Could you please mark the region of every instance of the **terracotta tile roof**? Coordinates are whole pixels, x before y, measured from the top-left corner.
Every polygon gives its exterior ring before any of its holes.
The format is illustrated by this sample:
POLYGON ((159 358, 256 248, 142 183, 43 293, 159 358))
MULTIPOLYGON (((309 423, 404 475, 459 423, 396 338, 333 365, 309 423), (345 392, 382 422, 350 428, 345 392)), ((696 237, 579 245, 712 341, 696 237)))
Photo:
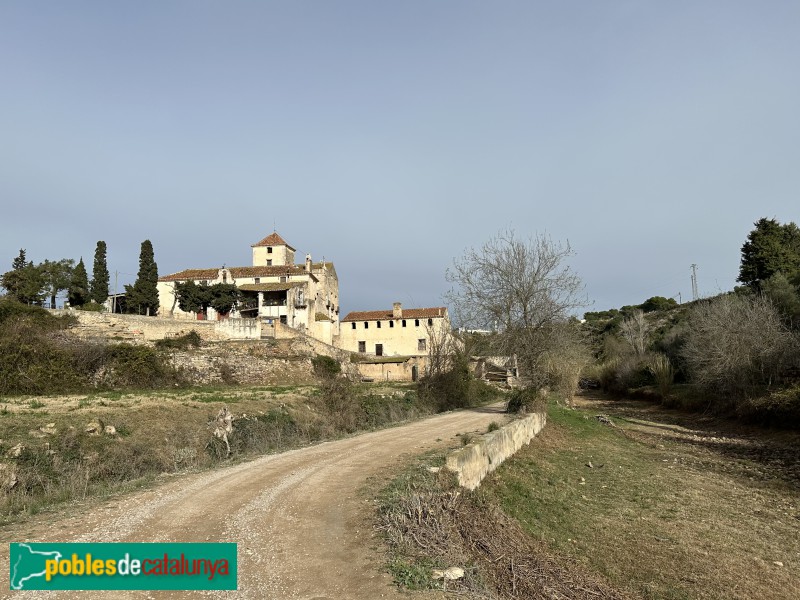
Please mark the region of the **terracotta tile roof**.
POLYGON ((289 283, 270 283, 248 284, 237 286, 239 290, 243 291, 252 292, 283 291, 289 290, 294 287, 304 286, 305 282, 291 282, 289 283))
MULTIPOLYGON (((356 321, 366 321, 393 320, 393 310, 368 311, 357 311, 348 313, 341 322, 356 321)), ((402 309, 402 319, 420 319, 444 317, 448 310, 444 307, 433 307, 431 308, 402 309)))
POLYGON ((259 266, 233 267, 228 269, 234 278, 247 277, 276 276, 288 274, 306 273, 304 267, 297 265, 274 265, 272 266, 259 266))
MULTIPOLYGON (((240 278, 277 276, 290 274, 294 275, 298 274, 305 273, 304 267, 300 265, 280 265, 276 266, 260 266, 228 267, 227 269, 231 274, 234 279, 240 278)), ((210 269, 188 269, 168 275, 160 277, 158 281, 209 280, 217 279, 220 268, 214 268, 210 269)))
POLYGON ((296 249, 289 245, 277 232, 273 232, 273 233, 264 238, 260 241, 250 247, 272 246, 276 246, 285 245, 290 249, 294 251, 296 249))
POLYGON ((219 269, 187 269, 173 274, 160 277, 158 281, 203 280, 212 280, 217 278, 219 269))

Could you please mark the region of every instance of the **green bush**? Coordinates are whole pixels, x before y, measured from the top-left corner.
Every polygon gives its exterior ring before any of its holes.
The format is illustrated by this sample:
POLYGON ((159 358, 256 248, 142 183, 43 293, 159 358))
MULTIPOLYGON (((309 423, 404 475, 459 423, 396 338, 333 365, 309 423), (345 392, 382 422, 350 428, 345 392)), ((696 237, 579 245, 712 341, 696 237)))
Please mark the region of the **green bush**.
POLYGON ((105 312, 105 306, 92 301, 77 307, 76 306, 77 310, 92 312, 105 312))
POLYGON ((122 343, 110 347, 106 365, 105 384, 114 387, 122 387, 142 389, 164 387, 170 386, 180 382, 179 374, 167 361, 162 353, 155 349, 145 346, 136 346, 122 343))
POLYGON ((519 388, 512 391, 506 406, 506 412, 515 414, 518 413, 524 413, 543 412, 546 407, 546 396, 544 391, 529 387, 519 388))
POLYGON ((315 375, 324 379, 335 378, 341 371, 341 364, 332 357, 323 355, 317 355, 312 360, 312 364, 315 375))
POLYGON ((160 349, 176 349, 185 350, 191 347, 197 348, 201 346, 202 340, 199 334, 194 330, 184 335, 170 338, 165 338, 155 342, 155 346, 160 349))

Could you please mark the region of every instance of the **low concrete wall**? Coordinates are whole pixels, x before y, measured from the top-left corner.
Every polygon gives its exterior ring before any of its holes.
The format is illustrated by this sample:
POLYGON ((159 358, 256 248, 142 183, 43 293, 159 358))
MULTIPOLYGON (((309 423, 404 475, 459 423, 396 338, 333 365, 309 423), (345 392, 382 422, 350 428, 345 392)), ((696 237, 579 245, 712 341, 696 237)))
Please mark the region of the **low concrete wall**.
POLYGON ((261 324, 258 319, 230 318, 219 321, 215 321, 215 331, 222 337, 235 340, 257 340, 261 339, 261 324))
POLYGON ((534 413, 524 418, 513 421, 495 432, 488 433, 479 440, 449 454, 446 461, 446 468, 457 474, 459 484, 463 487, 472 490, 478 487, 485 476, 498 467, 524 445, 528 444, 543 428, 546 422, 546 413, 534 413))

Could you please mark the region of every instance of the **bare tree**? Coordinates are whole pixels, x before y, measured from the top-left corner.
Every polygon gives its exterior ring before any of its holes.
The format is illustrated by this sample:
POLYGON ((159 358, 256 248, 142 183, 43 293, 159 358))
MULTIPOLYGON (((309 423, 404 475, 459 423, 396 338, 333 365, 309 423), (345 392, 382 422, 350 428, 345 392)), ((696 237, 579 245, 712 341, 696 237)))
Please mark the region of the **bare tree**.
POLYGON ((546 353, 557 346, 556 342, 565 331, 553 325, 566 322, 572 311, 587 304, 581 280, 565 263, 573 254, 569 243, 554 242, 548 235, 536 235, 526 239, 518 239, 513 231, 502 231, 478 248, 467 249, 463 257, 455 259, 452 267, 447 272, 447 279, 453 286, 447 297, 457 320, 463 327, 495 331, 492 337, 495 353, 505 355, 517 354, 524 375, 537 387, 547 385, 547 362, 554 358, 546 353))
POLYGON ((461 347, 450 328, 442 324, 437 323, 433 325, 425 324, 427 336, 428 352, 425 375, 429 377, 442 374, 450 368, 454 352, 461 347))
POLYGON ((624 319, 621 324, 620 329, 621 336, 630 344, 637 356, 641 356, 645 353, 647 336, 649 327, 642 310, 636 309, 632 314, 624 319))

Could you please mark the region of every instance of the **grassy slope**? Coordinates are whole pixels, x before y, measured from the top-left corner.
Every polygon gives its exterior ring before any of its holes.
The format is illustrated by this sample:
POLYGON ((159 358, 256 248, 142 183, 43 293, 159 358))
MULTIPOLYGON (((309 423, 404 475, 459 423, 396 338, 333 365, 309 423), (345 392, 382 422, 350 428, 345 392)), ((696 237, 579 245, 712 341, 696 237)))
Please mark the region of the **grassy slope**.
POLYGON ((377 428, 432 412, 419 404, 409 385, 380 385, 349 388, 347 402, 332 416, 317 386, 224 386, 140 392, 103 392, 86 395, 0 398, 0 522, 11 521, 57 503, 120 491, 147 482, 157 475, 210 467, 228 461, 224 459, 224 444, 211 435, 216 412, 227 405, 237 418, 230 440, 233 459, 283 450, 361 430, 377 428), (85 430, 91 422, 115 426, 116 434, 92 435, 85 430), (345 423, 336 419, 344 414, 352 417, 345 423), (23 450, 14 454, 21 443, 23 450))
POLYGON ((797 482, 755 460, 720 453, 723 445, 713 443, 699 432, 688 433, 673 424, 645 424, 615 420, 618 427, 608 427, 594 418, 596 411, 575 411, 553 406, 545 431, 488 479, 480 489, 486 499, 500 504, 506 513, 516 518, 531 535, 548 543, 555 552, 572 557, 607 577, 611 582, 648 598, 800 598, 800 512, 797 482))

